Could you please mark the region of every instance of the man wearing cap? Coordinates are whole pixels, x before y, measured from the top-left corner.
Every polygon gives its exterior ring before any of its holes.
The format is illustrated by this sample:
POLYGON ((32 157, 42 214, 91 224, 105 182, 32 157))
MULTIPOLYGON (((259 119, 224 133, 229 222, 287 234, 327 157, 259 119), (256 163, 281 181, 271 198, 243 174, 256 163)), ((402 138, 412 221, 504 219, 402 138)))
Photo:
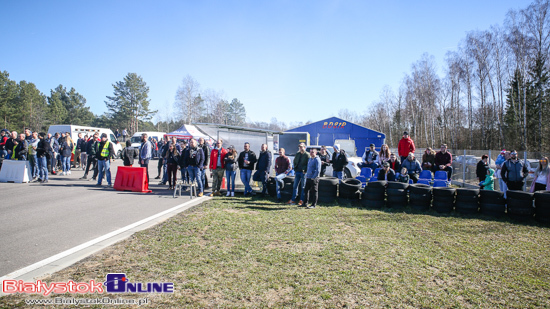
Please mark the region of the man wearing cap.
POLYGON ((368 167, 374 170, 375 169, 379 167, 377 163, 378 159, 378 153, 375 149, 375 144, 371 143, 369 148, 365 148, 365 152, 362 157, 362 163, 358 164, 358 168, 368 167))
POLYGON ((336 144, 333 146, 335 151, 333 152, 331 163, 333 167, 333 177, 336 177, 341 180, 343 179, 343 171, 346 166, 347 166, 348 162, 348 160, 345 154, 345 150, 341 149, 339 144, 336 144))
POLYGON ((529 172, 527 168, 522 161, 517 159, 517 151, 512 150, 510 154, 510 159, 503 163, 501 173, 503 179, 507 186, 507 190, 523 190, 524 180, 528 176, 529 172))
POLYGON ((393 181, 395 181, 395 177, 396 175, 394 170, 390 168, 390 164, 388 162, 384 162, 382 168, 379 172, 378 176, 378 180, 393 181))
POLYGON ((106 174, 106 177, 109 188, 112 186, 111 179, 110 167, 110 163, 111 157, 114 157, 115 153, 114 148, 112 143, 108 141, 108 137, 106 133, 101 134, 101 141, 98 146, 98 150, 96 154, 98 161, 98 168, 99 174, 97 179, 98 179, 96 186, 101 186, 102 184, 103 175, 106 174))
POLYGON ((398 153, 402 162, 404 162, 410 152, 414 153, 415 151, 415 146, 414 142, 409 136, 408 132, 406 131, 405 131, 401 140, 399 141, 398 146, 398 153))
POLYGON ((143 132, 142 137, 142 143, 140 147, 140 167, 145 167, 147 176, 147 182, 150 183, 149 181, 149 177, 148 166, 149 162, 152 157, 152 145, 148 138, 147 134, 143 132))

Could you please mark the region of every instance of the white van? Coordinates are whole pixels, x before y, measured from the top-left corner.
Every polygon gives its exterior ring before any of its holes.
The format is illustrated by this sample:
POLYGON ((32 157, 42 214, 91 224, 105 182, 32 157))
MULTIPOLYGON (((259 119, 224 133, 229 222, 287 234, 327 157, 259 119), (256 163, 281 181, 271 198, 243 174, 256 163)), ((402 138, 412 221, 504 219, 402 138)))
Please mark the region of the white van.
POLYGON ((136 132, 131 138, 131 146, 137 148, 141 147, 141 137, 144 133, 148 135, 149 140, 153 138, 157 140, 157 142, 163 139, 163 136, 167 134, 168 133, 162 132, 136 132))
POLYGON ((85 135, 92 136, 95 132, 99 132, 100 135, 106 133, 108 137, 109 141, 113 142, 113 147, 115 151, 117 158, 120 158, 122 153, 122 145, 118 141, 111 129, 71 125, 51 125, 48 130, 48 133, 52 134, 52 137, 55 133, 70 132, 72 140, 76 143, 78 139, 78 134, 82 133, 84 137, 85 135))

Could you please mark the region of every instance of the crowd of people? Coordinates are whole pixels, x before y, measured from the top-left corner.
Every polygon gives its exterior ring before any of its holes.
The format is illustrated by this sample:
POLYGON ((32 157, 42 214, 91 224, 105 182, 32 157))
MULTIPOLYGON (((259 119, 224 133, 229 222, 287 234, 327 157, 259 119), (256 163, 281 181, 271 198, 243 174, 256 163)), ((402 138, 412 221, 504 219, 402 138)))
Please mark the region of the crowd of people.
MULTIPOLYGON (((143 133, 140 148, 133 148, 129 139, 122 153, 123 165, 132 167, 137 159, 139 166, 146 168, 149 182, 149 164, 157 150, 159 157, 157 178, 162 186, 168 184, 168 189, 173 189, 176 184, 179 169, 180 179, 188 183, 196 183, 199 197, 208 187, 207 169, 212 177, 212 196, 221 196, 220 190, 224 177, 227 183, 227 196, 235 196, 235 180, 238 169, 246 197, 254 194, 250 184, 251 180, 262 183, 262 195, 267 194, 267 184, 271 170, 274 169, 277 198, 281 203, 281 191, 285 184, 283 180, 286 176, 294 176, 292 198, 286 203, 311 208, 316 207, 319 178, 324 176, 327 166, 332 166, 333 172, 332 176, 341 179, 348 160, 344 150, 336 143, 331 157, 324 146, 319 150, 313 148, 307 153, 305 143, 298 144, 298 150, 292 162, 285 154, 285 148, 279 148, 279 155, 274 162, 266 144, 262 144, 259 155, 250 149, 250 143, 245 143, 242 151, 238 152, 234 146, 223 148, 221 139, 216 142, 211 150, 203 138, 180 142, 174 137, 170 139, 166 136, 158 144, 143 133)), ((115 155, 112 143, 105 134, 86 135, 79 133, 76 142, 72 140, 70 132, 50 134, 33 132, 26 128, 24 134, 6 130, 0 132, 0 152, 2 160, 28 160, 31 167, 32 181, 48 182, 48 174, 59 175, 71 175, 71 168, 81 168, 85 171, 82 179, 87 181, 89 172, 94 171, 91 180, 97 181, 96 186, 101 186, 105 177, 108 185, 112 186, 110 164, 115 155)), ((405 131, 399 143, 397 154, 391 152, 387 144, 383 144, 378 153, 373 143, 366 149, 359 167, 379 168, 378 180, 398 181, 408 183, 410 179, 416 184, 422 171, 445 171, 450 181, 453 170, 452 165, 453 157, 444 143, 437 153, 428 146, 419 162, 415 157, 415 144, 405 131)), ((522 190, 529 172, 523 161, 519 160, 517 151, 502 151, 495 162, 496 170, 489 168, 488 155, 483 155, 476 168, 476 173, 481 189, 494 190, 495 175, 501 190, 522 190)), ((530 188, 530 192, 546 190, 550 184, 548 158, 542 157, 530 188)))

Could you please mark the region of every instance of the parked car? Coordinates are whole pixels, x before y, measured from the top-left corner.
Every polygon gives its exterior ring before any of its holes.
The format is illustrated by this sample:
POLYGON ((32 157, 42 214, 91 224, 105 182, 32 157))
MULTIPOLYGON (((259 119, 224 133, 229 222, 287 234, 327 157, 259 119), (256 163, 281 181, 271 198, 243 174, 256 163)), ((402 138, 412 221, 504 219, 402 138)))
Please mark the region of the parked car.
POLYGON ((526 166, 529 171, 529 175, 526 178, 531 180, 534 178, 534 174, 539 165, 540 164, 538 159, 527 159, 527 163, 526 166))

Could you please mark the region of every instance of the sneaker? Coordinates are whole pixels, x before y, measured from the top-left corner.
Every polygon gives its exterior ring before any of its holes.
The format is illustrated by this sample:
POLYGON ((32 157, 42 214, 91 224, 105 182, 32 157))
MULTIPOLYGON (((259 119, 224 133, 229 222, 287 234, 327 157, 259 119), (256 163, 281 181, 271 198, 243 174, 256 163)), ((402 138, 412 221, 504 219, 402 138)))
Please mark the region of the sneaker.
POLYGON ((99 187, 103 186, 101 185, 103 184, 98 183, 94 186, 99 187))
POLYGON ((94 178, 92 178, 87 181, 95 181, 98 179, 94 178))
POLYGON ((68 175, 71 175, 71 171, 68 171, 68 175))
POLYGON ((296 204, 295 203, 295 201, 290 200, 286 203, 290 205, 296 204))
POLYGON ((231 197, 234 197, 234 192, 231 192, 231 197))
POLYGON ((298 203, 298 206, 300 206, 304 205, 304 203, 301 199, 298 203))
POLYGON ((200 192, 198 195, 198 197, 202 197, 203 196, 203 192, 200 192))
POLYGON ((155 177, 155 179, 160 179, 160 176, 156 176, 158 177, 155 177))
POLYGON ((46 180, 44 180, 40 183, 48 183, 48 182, 47 178, 46 180))
POLYGON ((229 197, 231 194, 232 193, 228 191, 226 195, 226 197, 229 197))
POLYGON ((108 184, 108 187, 112 187, 112 184, 108 184))
POLYGON ((85 174, 84 176, 79 179, 86 180, 87 178, 87 177, 85 174))
POLYGON ((307 206, 306 209, 313 209, 317 206, 313 205, 309 205, 311 206, 307 206))

